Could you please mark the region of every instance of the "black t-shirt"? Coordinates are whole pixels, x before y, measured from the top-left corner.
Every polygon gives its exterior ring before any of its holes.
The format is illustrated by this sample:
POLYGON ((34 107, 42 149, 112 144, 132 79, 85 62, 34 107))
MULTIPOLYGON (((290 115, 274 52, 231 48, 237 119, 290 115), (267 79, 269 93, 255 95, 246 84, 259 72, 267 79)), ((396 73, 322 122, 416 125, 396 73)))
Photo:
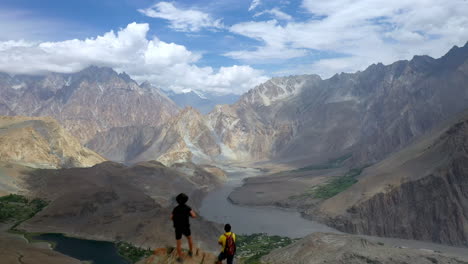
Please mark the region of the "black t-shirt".
POLYGON ((173 215, 173 223, 175 228, 186 228, 190 227, 189 221, 190 213, 192 210, 190 207, 184 204, 185 205, 179 205, 175 207, 172 213, 173 215))

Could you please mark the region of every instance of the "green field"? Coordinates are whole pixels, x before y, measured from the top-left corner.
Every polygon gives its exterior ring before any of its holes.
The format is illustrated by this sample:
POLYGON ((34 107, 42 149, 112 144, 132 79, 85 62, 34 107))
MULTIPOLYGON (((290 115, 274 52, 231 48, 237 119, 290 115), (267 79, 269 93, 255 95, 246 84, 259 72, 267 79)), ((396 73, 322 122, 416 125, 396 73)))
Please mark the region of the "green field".
POLYGON ((33 217, 37 213, 47 206, 47 202, 43 200, 35 198, 36 199, 29 199, 23 196, 14 194, 11 194, 6 196, 0 197, 0 222, 14 222, 16 227, 20 223, 24 221, 33 217))
POLYGON ((249 264, 255 264, 260 263, 261 257, 266 255, 270 252, 275 249, 280 248, 287 246, 296 241, 296 240, 287 237, 275 236, 269 236, 265 234, 254 234, 250 235, 238 235, 236 244, 237 246, 237 257, 241 259, 242 263, 249 264))
POLYGON ((360 175, 364 169, 369 166, 363 166, 363 167, 351 169, 342 176, 333 178, 324 184, 313 187, 304 193, 300 195, 295 196, 291 196, 290 199, 298 199, 302 198, 311 197, 319 199, 328 199, 340 193, 359 181, 355 178, 360 175))

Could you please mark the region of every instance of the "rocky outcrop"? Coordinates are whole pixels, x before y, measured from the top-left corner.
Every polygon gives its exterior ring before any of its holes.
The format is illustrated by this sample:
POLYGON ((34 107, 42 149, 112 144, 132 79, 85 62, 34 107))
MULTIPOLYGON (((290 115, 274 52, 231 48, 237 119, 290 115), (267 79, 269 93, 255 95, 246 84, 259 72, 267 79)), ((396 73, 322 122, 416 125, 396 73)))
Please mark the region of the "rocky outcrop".
POLYGON ((4 162, 15 163, 32 167, 53 168, 86 167, 90 167, 105 161, 104 158, 92 151, 82 146, 78 140, 72 136, 59 125, 58 122, 51 118, 25 117, 12 117, 0 116, 0 160, 4 162))
POLYGON ((317 264, 328 263, 358 264, 363 263, 388 264, 401 263, 412 263, 423 264, 442 263, 446 264, 453 263, 461 264, 466 262, 466 258, 462 259, 446 254, 439 253, 431 250, 402 248, 397 248, 374 242, 356 236, 335 234, 315 233, 304 238, 286 247, 272 251, 270 254, 262 258, 262 263, 276 264, 283 263, 317 264))
POLYGON ((346 191, 324 202, 319 210, 329 216, 327 221, 337 229, 347 232, 390 237, 424 240, 454 245, 468 245, 468 186, 468 114, 447 129, 437 130, 409 147, 368 169, 355 185, 346 191))
MULTIPOLYGON (((179 258, 175 249, 159 248, 154 250, 153 255, 136 263, 139 264, 157 264, 161 263, 168 264, 172 264, 181 263, 177 259, 179 258)), ((217 256, 211 253, 204 252, 203 249, 195 248, 192 256, 188 256, 187 252, 183 252, 182 258, 184 263, 189 264, 211 264, 217 262, 217 256)))

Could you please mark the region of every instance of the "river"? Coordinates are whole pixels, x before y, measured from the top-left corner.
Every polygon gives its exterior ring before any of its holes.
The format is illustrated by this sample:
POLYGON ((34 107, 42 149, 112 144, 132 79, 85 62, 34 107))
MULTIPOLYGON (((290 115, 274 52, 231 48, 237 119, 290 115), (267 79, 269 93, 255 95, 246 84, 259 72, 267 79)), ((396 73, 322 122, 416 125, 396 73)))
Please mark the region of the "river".
POLYGON ((43 234, 33 237, 38 240, 50 242, 55 244, 54 250, 79 260, 84 261, 90 261, 94 264, 129 264, 129 262, 119 255, 116 246, 110 242, 89 240, 67 237, 60 234, 43 234))
POLYGON ((244 178, 258 176, 262 174, 260 170, 248 168, 223 168, 228 174, 228 181, 219 189, 210 193, 203 199, 199 214, 209 220, 220 223, 229 223, 233 226, 233 231, 240 234, 265 233, 271 235, 287 236, 293 238, 303 237, 308 234, 316 232, 339 232, 325 225, 304 219, 297 211, 284 209, 275 207, 241 206, 233 204, 227 199, 233 189, 242 185, 242 182, 244 178))

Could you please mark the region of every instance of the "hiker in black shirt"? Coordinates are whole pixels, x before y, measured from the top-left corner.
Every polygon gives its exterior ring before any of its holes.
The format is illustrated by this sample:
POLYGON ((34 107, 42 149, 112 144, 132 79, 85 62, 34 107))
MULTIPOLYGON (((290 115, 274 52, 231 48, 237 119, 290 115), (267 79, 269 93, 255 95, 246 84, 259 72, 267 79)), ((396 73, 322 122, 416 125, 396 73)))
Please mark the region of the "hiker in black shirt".
POLYGON ((195 212, 188 206, 186 204, 189 198, 186 194, 182 193, 175 198, 178 204, 174 209, 171 216, 171 220, 173 221, 173 225, 175 229, 175 234, 177 242, 177 246, 178 260, 180 263, 182 260, 182 251, 181 247, 182 241, 181 242, 182 235, 186 236, 189 244, 189 256, 191 257, 193 253, 193 243, 191 235, 189 217, 195 218, 196 216, 195 212))

